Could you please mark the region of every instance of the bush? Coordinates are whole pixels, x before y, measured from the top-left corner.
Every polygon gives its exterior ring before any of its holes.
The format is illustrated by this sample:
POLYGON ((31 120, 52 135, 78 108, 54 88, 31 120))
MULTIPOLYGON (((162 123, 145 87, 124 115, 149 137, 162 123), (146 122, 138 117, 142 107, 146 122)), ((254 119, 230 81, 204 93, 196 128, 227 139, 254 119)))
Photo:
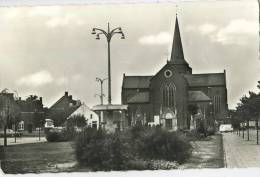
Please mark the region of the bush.
POLYGON ((47 141, 52 142, 60 142, 74 140, 77 134, 74 128, 73 129, 68 127, 65 127, 67 128, 60 130, 62 129, 54 129, 56 128, 50 129, 45 131, 47 141))
POLYGON ((126 131, 109 134, 102 130, 91 129, 91 128, 86 129, 77 136, 75 150, 77 160, 80 165, 89 167, 93 170, 122 170, 145 169, 149 169, 162 168, 156 164, 159 160, 166 161, 162 166, 163 169, 169 168, 170 169, 175 168, 176 165, 169 165, 169 160, 175 164, 184 162, 191 154, 191 146, 183 135, 173 132, 169 132, 160 128, 134 127, 126 131), (139 162, 144 165, 139 166, 135 164, 139 162))
POLYGON ((102 130, 97 130, 92 128, 88 128, 83 131, 79 135, 76 140, 76 157, 79 163, 82 165, 90 167, 94 170, 124 170, 129 169, 130 161, 131 157, 128 152, 129 152, 129 146, 127 142, 119 133, 112 134, 108 134, 102 130))
POLYGON ((212 126, 211 126, 207 128, 207 135, 214 135, 215 133, 215 128, 212 126))
POLYGON ((67 139, 64 133, 65 132, 54 130, 50 130, 45 133, 46 134, 46 138, 48 142, 60 142, 67 141, 67 139))
POLYGON ((169 132, 160 128, 149 128, 151 129, 147 129, 141 133, 136 143, 137 143, 137 150, 140 157, 147 159, 162 159, 170 161, 177 161, 178 163, 182 163, 191 155, 191 151, 192 147, 189 142, 184 136, 184 135, 176 133, 177 132, 169 132))

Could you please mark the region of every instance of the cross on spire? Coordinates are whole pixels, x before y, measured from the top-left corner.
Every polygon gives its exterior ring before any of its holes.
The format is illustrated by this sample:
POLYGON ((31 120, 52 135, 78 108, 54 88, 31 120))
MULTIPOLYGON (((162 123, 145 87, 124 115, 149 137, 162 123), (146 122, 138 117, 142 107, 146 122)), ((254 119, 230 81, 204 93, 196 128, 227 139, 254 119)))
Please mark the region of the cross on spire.
POLYGON ((182 44, 181 37, 180 33, 178 20, 178 16, 176 15, 175 27, 174 34, 173 42, 172 47, 171 57, 170 62, 174 64, 187 64, 187 63, 184 58, 184 56, 182 44))
POLYGON ((176 4, 176 17, 178 14, 178 4, 176 4))

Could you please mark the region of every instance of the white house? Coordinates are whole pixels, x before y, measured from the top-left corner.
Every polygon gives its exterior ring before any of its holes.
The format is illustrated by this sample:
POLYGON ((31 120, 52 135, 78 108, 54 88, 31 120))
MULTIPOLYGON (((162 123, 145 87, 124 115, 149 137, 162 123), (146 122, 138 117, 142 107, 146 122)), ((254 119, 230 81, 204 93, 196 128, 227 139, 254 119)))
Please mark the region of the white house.
POLYGON ((83 115, 85 117, 86 123, 88 127, 97 128, 97 129, 99 128, 98 124, 99 126, 99 116, 94 112, 86 105, 84 104, 86 103, 82 103, 80 107, 70 115, 68 119, 73 116, 76 115, 83 115))

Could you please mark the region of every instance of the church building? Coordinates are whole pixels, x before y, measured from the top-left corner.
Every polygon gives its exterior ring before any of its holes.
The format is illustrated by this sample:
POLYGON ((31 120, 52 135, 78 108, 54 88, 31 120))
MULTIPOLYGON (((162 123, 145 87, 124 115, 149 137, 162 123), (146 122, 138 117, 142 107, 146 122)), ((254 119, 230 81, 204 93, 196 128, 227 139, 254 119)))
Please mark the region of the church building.
POLYGON ((192 69, 185 59, 183 49, 177 15, 176 18, 174 35, 170 60, 154 75, 142 76, 129 76, 125 74, 123 76, 122 90, 121 97, 122 104, 128 105, 128 119, 130 125, 141 124, 152 124, 156 122, 166 129, 173 130, 185 130, 194 128, 196 124, 195 116, 203 121, 207 127, 227 117, 228 108, 227 99, 226 76, 226 72, 217 73, 193 74, 192 69), (196 107, 196 113, 192 114, 191 107, 196 107))

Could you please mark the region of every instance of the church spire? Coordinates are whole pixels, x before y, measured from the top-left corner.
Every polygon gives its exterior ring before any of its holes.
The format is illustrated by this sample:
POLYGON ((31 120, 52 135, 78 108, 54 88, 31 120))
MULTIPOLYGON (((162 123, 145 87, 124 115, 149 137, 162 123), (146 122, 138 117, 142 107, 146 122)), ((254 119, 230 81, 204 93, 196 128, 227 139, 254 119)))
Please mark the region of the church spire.
POLYGON ((177 15, 176 13, 176 18, 174 34, 173 42, 172 47, 171 57, 170 62, 174 64, 189 64, 185 61, 184 57, 182 43, 180 33, 178 19, 177 15))

